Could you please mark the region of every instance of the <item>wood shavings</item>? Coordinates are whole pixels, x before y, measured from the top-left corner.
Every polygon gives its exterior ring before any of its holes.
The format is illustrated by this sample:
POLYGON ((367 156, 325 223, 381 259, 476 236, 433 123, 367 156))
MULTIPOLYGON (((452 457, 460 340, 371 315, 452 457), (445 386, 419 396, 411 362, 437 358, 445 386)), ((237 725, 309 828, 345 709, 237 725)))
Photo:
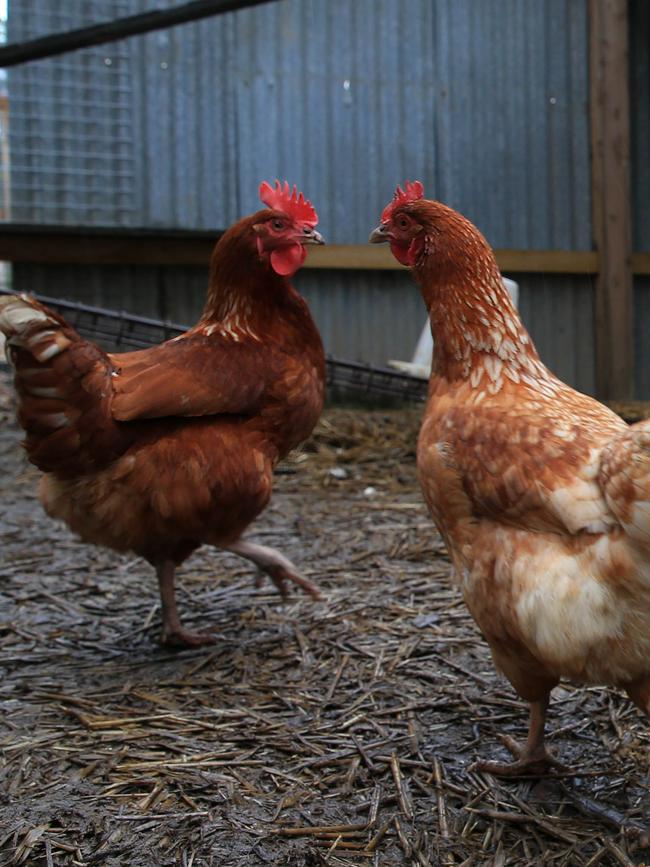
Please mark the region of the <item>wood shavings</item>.
POLYGON ((220 638, 214 647, 170 653, 156 645, 160 617, 155 579, 146 563, 85 546, 43 516, 35 500, 38 473, 24 463, 15 426, 0 425, 0 462, 7 505, 0 519, 0 795, 0 863, 59 865, 226 865, 234 867, 326 865, 330 867, 513 864, 617 865, 642 863, 639 839, 629 832, 647 826, 650 731, 638 713, 615 690, 561 688, 552 700, 549 729, 556 755, 583 772, 547 780, 501 781, 467 772, 474 759, 501 752, 498 733, 525 734, 527 710, 494 669, 487 650, 449 577, 449 561, 422 504, 414 471, 418 411, 380 412, 331 410, 303 450, 287 462, 292 472, 278 476, 274 500, 251 534, 283 550, 326 590, 327 601, 315 603, 295 593, 284 606, 269 585, 256 590, 248 564, 204 547, 182 569, 178 585, 189 624, 212 622, 220 638), (335 478, 327 470, 343 465, 346 478, 335 478), (371 501, 362 492, 376 488, 371 501))

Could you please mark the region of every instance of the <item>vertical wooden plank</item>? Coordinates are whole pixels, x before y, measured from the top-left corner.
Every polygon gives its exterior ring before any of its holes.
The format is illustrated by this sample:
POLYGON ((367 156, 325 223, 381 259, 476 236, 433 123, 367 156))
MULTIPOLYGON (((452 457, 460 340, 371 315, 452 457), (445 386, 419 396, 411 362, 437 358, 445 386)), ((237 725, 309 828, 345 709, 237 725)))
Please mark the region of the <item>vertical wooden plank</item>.
POLYGON ((590 103, 592 158, 592 214, 595 245, 600 255, 600 269, 596 283, 596 362, 598 395, 603 399, 628 399, 634 397, 633 286, 631 268, 630 138, 628 0, 589 0, 590 54, 590 103))

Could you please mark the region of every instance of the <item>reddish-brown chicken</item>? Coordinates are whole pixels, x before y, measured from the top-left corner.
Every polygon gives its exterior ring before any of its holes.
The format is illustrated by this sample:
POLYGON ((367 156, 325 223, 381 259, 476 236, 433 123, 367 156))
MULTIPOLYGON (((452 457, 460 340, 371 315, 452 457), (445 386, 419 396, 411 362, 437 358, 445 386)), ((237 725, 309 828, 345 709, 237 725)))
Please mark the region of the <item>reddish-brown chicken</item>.
POLYGON ((324 391, 324 355, 321 340, 306 304, 289 281, 304 261, 306 244, 322 243, 314 208, 300 195, 277 182, 275 188, 263 182, 259 194, 267 208, 237 222, 221 237, 212 255, 207 303, 198 323, 189 331, 159 347, 112 355, 79 336, 61 317, 25 295, 0 298, 0 329, 5 333, 15 372, 19 421, 27 433, 25 445, 30 460, 44 472, 39 495, 47 514, 65 521, 84 541, 138 554, 155 566, 160 587, 165 644, 196 645, 213 641, 212 635, 192 633, 182 627, 175 604, 174 569, 205 542, 248 558, 272 579, 284 595, 289 580, 317 596, 317 588, 299 574, 292 562, 273 549, 244 540, 241 534, 269 503, 275 464, 310 434, 322 410, 324 391))
POLYGON ((464 217, 439 202, 424 200, 422 185, 418 181, 398 190, 369 240, 389 243, 397 260, 411 267, 428 309, 435 346, 428 402, 418 444, 418 467, 423 493, 434 520, 447 545, 465 601, 490 646, 495 662, 531 707, 530 733, 524 747, 506 738, 515 763, 480 762, 478 767, 493 773, 514 774, 546 770, 554 761, 544 746, 544 724, 551 690, 562 677, 584 683, 620 685, 644 713, 650 717, 650 422, 630 427, 607 408, 559 381, 541 361, 503 285, 493 252, 480 232, 464 217))

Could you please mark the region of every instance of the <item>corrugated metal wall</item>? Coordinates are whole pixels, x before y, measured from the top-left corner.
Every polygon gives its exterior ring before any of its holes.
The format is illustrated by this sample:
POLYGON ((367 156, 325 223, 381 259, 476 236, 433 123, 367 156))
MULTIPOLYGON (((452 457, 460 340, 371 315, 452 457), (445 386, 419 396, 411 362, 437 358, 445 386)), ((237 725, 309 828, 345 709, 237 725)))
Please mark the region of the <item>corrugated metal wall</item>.
MULTIPOLYGON (((427 317, 418 290, 408 274, 400 271, 376 272, 324 271, 303 270, 296 275, 295 283, 308 302, 329 352, 338 357, 384 365, 388 359, 409 359, 427 317)), ((16 287, 41 294, 81 301, 94 305, 133 312, 182 324, 191 324, 197 319, 205 298, 206 270, 201 268, 106 267, 78 267, 18 265, 13 269, 16 287)), ((593 282, 589 277, 563 277, 534 274, 512 274, 520 286, 520 310, 540 353, 557 375, 588 393, 595 391, 593 356, 594 331, 593 282)))
POLYGON ((650 400, 650 276, 636 277, 634 298, 635 310, 635 331, 636 367, 635 371, 637 396, 641 399, 650 400))
MULTIPOLYGON (((13 219, 50 222, 216 228, 257 207, 256 190, 260 178, 287 177, 301 186, 317 206, 327 240, 341 243, 363 243, 398 180, 419 176, 428 191, 472 217, 496 247, 590 249, 587 27, 585 0, 354 0, 279 0, 279 2, 10 70, 13 145, 16 163, 13 219)), ((331 351, 376 362, 410 355, 424 315, 406 275, 352 272, 308 272, 299 276, 331 351)), ((522 276, 522 310, 548 364, 583 390, 593 390, 592 298, 589 282, 581 278, 522 276), (558 315, 566 338, 558 338, 558 315)), ((10 8, 10 39, 176 3, 172 0, 23 0, 10 8)), ((111 299, 123 298, 122 306, 142 309, 172 294, 170 313, 179 318, 173 305, 200 281, 193 273, 139 276, 136 291, 128 268, 73 278, 85 298, 108 305, 111 299), (176 292, 159 289, 176 279, 176 292)), ((21 287, 69 295, 60 270, 17 269, 21 287)))
MULTIPOLYGON (((123 207, 89 212, 83 201, 52 198, 45 214, 31 197, 13 218, 65 223, 160 225, 205 228, 220 228, 257 206, 256 187, 262 178, 287 177, 304 189, 316 204, 330 242, 362 243, 398 180, 421 177, 427 190, 472 218, 498 247, 580 249, 590 248, 587 92, 586 4, 581 0, 362 0, 283 0, 274 3, 11 69, 12 141, 26 175, 13 178, 17 193, 26 185, 65 188, 68 176, 83 187, 79 166, 68 165, 77 155, 103 178, 113 173, 114 187, 128 181, 123 207), (50 175, 58 167, 42 160, 43 150, 62 161, 59 180, 50 175)), ((24 0, 10 9, 11 40, 167 3, 132 0, 24 0)))

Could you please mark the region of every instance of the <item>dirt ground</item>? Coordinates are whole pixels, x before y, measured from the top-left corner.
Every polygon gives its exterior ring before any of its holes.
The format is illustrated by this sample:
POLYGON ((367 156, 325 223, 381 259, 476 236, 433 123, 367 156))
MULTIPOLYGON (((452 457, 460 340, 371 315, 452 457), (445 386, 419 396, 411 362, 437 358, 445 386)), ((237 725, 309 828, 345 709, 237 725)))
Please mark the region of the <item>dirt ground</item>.
POLYGON ((527 709, 492 665, 488 652, 449 577, 449 562, 418 495, 414 461, 418 411, 328 411, 311 443, 279 474, 273 503, 256 525, 251 537, 283 549, 327 594, 317 603, 296 592, 284 606, 270 584, 255 590, 249 563, 203 548, 181 569, 178 596, 188 626, 215 629, 219 641, 212 647, 175 653, 158 647, 159 612, 156 580, 145 562, 82 545, 42 513, 35 497, 38 473, 25 462, 6 396, 0 414, 0 477, 2 481, 0 584, 0 864, 219 867, 330 865, 640 865, 650 850, 638 849, 639 827, 650 823, 648 797, 650 728, 628 701, 614 690, 564 687, 555 691, 549 722, 551 747, 571 770, 548 778, 505 782, 469 770, 476 757, 507 757, 498 734, 526 735, 527 709))

